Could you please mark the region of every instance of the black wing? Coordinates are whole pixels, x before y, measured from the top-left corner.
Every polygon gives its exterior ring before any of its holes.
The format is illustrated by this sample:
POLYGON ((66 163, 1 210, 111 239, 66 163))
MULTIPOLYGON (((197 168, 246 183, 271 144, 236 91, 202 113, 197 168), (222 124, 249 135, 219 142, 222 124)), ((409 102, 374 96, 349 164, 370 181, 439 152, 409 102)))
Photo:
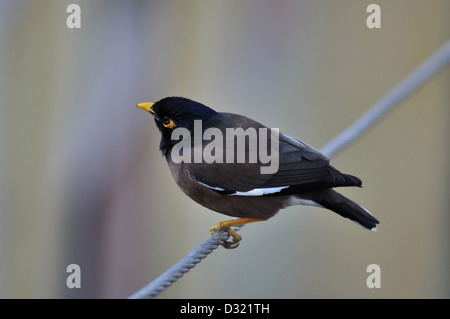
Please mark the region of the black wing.
MULTIPOLYGON (((338 186, 360 186, 361 182, 358 178, 341 173, 329 165, 329 159, 317 150, 306 144, 285 134, 279 133, 279 163, 278 170, 272 174, 261 174, 261 168, 270 164, 254 163, 218 163, 186 164, 191 177, 207 187, 225 195, 253 196, 270 195, 290 195, 338 186), (206 170, 204 165, 208 165, 206 170)), ((244 129, 251 127, 258 129, 266 127, 259 123, 243 116, 232 114, 222 113, 223 119, 220 123, 228 123, 232 121, 235 125, 244 129)), ((248 145, 246 145, 246 155, 248 155, 248 145)))

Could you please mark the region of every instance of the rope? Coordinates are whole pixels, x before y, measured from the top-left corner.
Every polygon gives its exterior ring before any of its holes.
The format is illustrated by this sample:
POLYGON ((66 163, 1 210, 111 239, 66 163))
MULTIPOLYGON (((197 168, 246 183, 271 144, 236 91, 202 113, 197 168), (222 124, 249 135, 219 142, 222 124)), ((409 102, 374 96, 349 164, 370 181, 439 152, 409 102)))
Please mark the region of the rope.
POLYGON ((322 149, 322 152, 329 157, 331 157, 353 142, 372 127, 391 110, 423 84, 439 71, 445 67, 450 61, 450 39, 444 45, 425 61, 420 65, 405 79, 395 87, 382 98, 360 117, 357 121, 332 140, 322 149))
MULTIPOLYGON (((404 99, 416 90, 439 71, 443 69, 450 61, 450 39, 437 51, 419 66, 405 79, 375 104, 352 125, 327 144, 321 151, 329 157, 331 157, 353 142, 372 127, 404 99)), ((130 298, 135 299, 154 298, 170 286, 202 260, 220 245, 224 243, 230 236, 228 232, 223 230, 217 232, 170 269, 146 286, 131 296, 130 298)), ((238 227, 232 229, 238 230, 238 227)))
POLYGON ((171 285, 202 260, 220 245, 224 243, 230 236, 229 232, 222 230, 220 230, 203 243, 197 248, 167 271, 162 275, 136 293, 129 297, 132 299, 145 299, 154 298, 171 285))

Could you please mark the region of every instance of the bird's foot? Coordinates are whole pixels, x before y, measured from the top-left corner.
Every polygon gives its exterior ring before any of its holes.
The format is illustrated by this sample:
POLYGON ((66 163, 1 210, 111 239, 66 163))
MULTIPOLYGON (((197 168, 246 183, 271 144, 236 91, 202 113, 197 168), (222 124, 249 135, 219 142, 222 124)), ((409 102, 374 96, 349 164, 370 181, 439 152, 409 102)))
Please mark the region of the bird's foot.
POLYGON ((215 225, 210 228, 210 230, 211 236, 220 230, 224 230, 228 231, 228 232, 232 238, 232 240, 230 241, 225 241, 222 245, 224 248, 229 249, 233 249, 238 247, 239 243, 242 239, 242 238, 235 230, 231 228, 230 221, 222 221, 215 225))
POLYGON ((238 247, 240 242, 243 238, 231 227, 240 226, 249 223, 253 222, 264 221, 264 219, 244 218, 239 218, 237 219, 229 220, 220 222, 210 228, 211 237, 215 233, 220 230, 224 230, 228 231, 233 240, 229 241, 225 241, 222 246, 227 249, 233 249, 238 247))

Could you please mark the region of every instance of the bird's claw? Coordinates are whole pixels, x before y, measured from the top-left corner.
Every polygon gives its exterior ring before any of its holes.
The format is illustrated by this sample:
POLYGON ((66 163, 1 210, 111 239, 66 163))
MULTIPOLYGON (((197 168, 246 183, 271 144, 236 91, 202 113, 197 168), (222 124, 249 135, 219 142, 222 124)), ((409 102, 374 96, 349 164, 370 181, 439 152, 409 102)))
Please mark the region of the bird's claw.
POLYGON ((224 230, 228 232, 232 238, 232 240, 230 241, 225 241, 222 245, 224 248, 229 249, 233 249, 238 247, 239 243, 242 239, 242 238, 236 231, 231 228, 229 224, 228 224, 226 220, 225 222, 220 222, 217 224, 211 227, 210 230, 211 236, 220 230, 224 230))

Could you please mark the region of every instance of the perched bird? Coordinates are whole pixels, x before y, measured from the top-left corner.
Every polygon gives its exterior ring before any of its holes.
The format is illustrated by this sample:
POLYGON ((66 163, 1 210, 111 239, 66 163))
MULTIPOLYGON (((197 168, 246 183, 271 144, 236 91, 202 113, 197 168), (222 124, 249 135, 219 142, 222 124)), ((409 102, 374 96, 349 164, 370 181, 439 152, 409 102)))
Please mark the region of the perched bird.
POLYGON ((322 153, 305 143, 261 124, 254 120, 241 115, 217 112, 203 104, 181 97, 167 97, 155 103, 141 103, 136 106, 149 112, 154 117, 155 122, 161 133, 160 149, 167 162, 173 177, 182 191, 199 204, 220 213, 238 218, 218 223, 210 229, 212 234, 222 229, 229 230, 233 242, 226 242, 223 247, 236 248, 241 238, 231 227, 268 219, 276 214, 280 209, 295 205, 310 205, 326 208, 357 223, 365 228, 375 231, 379 221, 370 214, 368 210, 335 191, 333 188, 345 186, 362 186, 361 180, 354 176, 341 173, 329 164, 329 159, 322 153), (266 150, 270 145, 271 153, 266 150))

